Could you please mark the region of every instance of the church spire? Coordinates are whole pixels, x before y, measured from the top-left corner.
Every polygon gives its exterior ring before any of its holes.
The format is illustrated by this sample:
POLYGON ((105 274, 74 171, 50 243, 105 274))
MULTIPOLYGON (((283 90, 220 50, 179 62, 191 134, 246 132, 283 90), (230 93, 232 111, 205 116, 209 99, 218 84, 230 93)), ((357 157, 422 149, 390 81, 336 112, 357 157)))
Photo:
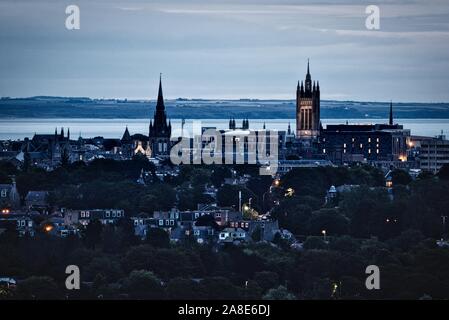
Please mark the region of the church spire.
POLYGON ((311 93, 312 91, 312 82, 310 73, 309 60, 308 58, 307 67, 307 72, 305 82, 305 92, 307 93, 311 93))
POLYGON ((393 125, 393 108, 392 101, 390 101, 390 105, 389 118, 389 125, 393 125))
POLYGON ((307 76, 310 77, 310 71, 309 64, 309 60, 308 58, 307 69, 307 76))
POLYGON ((162 73, 160 73, 160 80, 159 84, 158 97, 157 101, 156 110, 163 110, 165 109, 163 96, 162 87, 162 81, 161 79, 162 73))

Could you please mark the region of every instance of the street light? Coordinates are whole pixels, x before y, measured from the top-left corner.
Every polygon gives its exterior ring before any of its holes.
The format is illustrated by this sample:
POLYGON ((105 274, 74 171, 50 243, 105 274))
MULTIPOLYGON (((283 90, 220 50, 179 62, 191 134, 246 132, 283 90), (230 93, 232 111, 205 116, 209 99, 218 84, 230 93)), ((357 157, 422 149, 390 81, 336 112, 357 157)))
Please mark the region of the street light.
POLYGON ((443 230, 443 235, 446 231, 446 222, 447 216, 443 215, 440 217, 442 218, 443 230))
POLYGON ((321 232, 323 235, 323 239, 326 243, 326 230, 322 230, 321 232))

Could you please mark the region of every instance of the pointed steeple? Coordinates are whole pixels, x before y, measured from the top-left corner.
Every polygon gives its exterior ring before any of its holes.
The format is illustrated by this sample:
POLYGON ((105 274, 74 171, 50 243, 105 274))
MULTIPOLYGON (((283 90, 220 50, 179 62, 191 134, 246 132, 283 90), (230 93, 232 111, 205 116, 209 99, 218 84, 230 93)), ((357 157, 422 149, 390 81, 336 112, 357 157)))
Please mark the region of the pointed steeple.
POLYGON ((393 125, 393 108, 392 101, 390 101, 390 105, 389 118, 389 125, 393 125))
POLYGON ((160 73, 160 79, 158 93, 158 97, 157 101, 156 110, 163 110, 165 109, 163 95, 162 87, 162 83, 161 79, 162 73, 160 73))
POLYGON ((306 93, 310 93, 312 90, 312 82, 310 72, 309 61, 308 59, 307 68, 307 72, 305 82, 305 91, 306 93))
POLYGON ((309 60, 308 58, 307 69, 307 73, 306 78, 308 76, 310 79, 310 71, 309 64, 309 60))
POLYGON ((64 129, 65 128, 61 127, 60 137, 63 138, 64 138, 64 129))
POLYGON ((124 141, 130 141, 131 139, 131 138, 127 125, 126 128, 121 140, 124 141))
POLYGON ((67 133, 67 139, 70 140, 70 128, 68 128, 67 133))

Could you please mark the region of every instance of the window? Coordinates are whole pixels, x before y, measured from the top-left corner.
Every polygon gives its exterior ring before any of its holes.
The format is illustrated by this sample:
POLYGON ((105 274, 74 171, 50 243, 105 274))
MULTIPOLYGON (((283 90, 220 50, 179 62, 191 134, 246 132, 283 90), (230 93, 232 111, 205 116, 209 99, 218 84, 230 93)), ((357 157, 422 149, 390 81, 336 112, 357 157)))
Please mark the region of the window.
POLYGON ((116 217, 117 215, 116 211, 115 213, 114 211, 112 214, 112 217, 116 217))
POLYGON ((363 148, 363 144, 360 144, 360 148, 363 148))
POLYGON ((170 225, 173 226, 174 226, 174 220, 170 220, 170 225))
POLYGON ((376 138, 376 142, 379 142, 379 138, 376 138))
POLYGON ((323 154, 327 153, 326 152, 326 149, 323 149, 323 154))
POLYGON ((2 189, 1 192, 1 197, 3 197, 3 198, 7 196, 7 190, 6 189, 2 189))
POLYGON ((379 149, 378 150, 377 148, 376 153, 379 154, 379 149))
POLYGON ((371 154, 371 149, 368 149, 368 153, 371 154))
POLYGON ((83 212, 81 212, 81 217, 84 218, 85 217, 85 213, 83 212))
POLYGON ((369 136, 368 141, 370 144, 371 142, 371 138, 369 136))
POLYGON ((110 214, 108 210, 106 213, 106 217, 110 217, 110 214))
POLYGON ((346 148, 347 146, 346 142, 345 144, 344 142, 343 147, 346 148))
POLYGON ((164 222, 163 220, 159 220, 159 226, 163 226, 164 222))

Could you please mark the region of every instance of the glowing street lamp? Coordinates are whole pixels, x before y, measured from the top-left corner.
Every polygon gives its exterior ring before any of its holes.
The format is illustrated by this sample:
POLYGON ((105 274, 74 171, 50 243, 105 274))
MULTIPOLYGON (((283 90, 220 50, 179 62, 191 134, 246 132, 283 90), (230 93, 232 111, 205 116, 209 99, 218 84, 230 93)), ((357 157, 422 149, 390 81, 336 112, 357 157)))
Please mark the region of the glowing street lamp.
POLYGON ((323 236, 323 240, 326 241, 326 230, 322 230, 321 232, 323 236))

